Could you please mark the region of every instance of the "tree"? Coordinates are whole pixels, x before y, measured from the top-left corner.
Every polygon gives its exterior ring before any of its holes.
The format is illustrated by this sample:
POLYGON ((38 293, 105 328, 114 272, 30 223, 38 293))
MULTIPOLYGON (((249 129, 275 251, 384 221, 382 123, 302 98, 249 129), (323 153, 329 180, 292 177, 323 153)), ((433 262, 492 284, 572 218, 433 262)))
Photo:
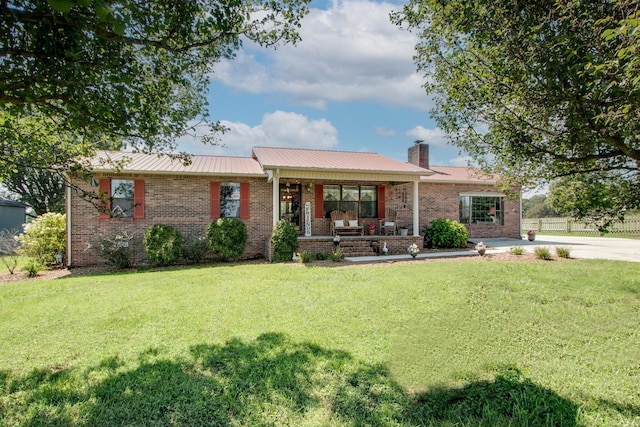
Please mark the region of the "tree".
POLYGON ((21 166, 9 172, 2 182, 7 189, 18 196, 18 200, 29 205, 34 211, 34 216, 38 216, 48 212, 64 213, 65 209, 65 191, 64 178, 58 173, 43 169, 26 168, 21 166))
MULTIPOLYGON (((418 33, 420 41, 416 47, 416 65, 427 77, 426 90, 434 96, 433 117, 454 143, 462 147, 484 167, 503 176, 504 185, 533 185, 558 178, 607 172, 607 176, 629 184, 620 188, 628 189, 639 183, 640 140, 640 58, 639 2, 632 0, 502 1, 482 0, 410 0, 403 10, 392 15, 392 21, 418 33)), ((637 194, 629 194, 620 210, 640 204, 637 194)))
MULTIPOLYGON (((64 162, 79 155, 91 155, 101 141, 147 152, 171 152, 177 138, 193 130, 193 120, 207 118, 206 91, 213 66, 223 58, 232 58, 244 39, 265 46, 275 46, 281 42, 296 42, 299 38, 296 30, 307 11, 308 0, 157 0, 153 1, 139 0, 5 0, 0 3, 0 107, 0 177, 18 158, 21 166, 38 167, 54 165, 60 152, 64 162), (61 139, 50 135, 62 135, 74 143, 73 147, 57 145, 61 139), (25 137, 25 121, 29 129, 46 137, 42 138, 25 137)), ((210 123, 211 133, 223 129, 216 123, 210 123)))
POLYGON ((547 204, 547 195, 535 195, 530 198, 522 200, 522 213, 524 218, 541 218, 558 216, 558 213, 547 204))
POLYGON ((577 177, 566 177, 553 183, 550 188, 550 193, 547 201, 550 206, 561 213, 565 213, 583 221, 588 224, 593 224, 602 233, 607 232, 610 225, 624 218, 626 210, 619 207, 631 205, 628 199, 635 199, 639 197, 640 188, 626 180, 622 179, 617 175, 602 173, 583 174, 577 177))

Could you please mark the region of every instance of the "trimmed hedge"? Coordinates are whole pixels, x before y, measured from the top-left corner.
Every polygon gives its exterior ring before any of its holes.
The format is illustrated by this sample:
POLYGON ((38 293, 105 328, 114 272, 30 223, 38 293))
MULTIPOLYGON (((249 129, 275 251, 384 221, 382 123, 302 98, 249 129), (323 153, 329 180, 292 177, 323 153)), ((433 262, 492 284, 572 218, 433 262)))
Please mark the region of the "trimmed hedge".
POLYGON ((224 260, 227 261, 241 256, 245 249, 247 237, 247 233, 245 224, 237 218, 219 218, 208 226, 206 233, 210 249, 224 260))
POLYGON ((425 226, 425 239, 429 241, 434 248, 462 248, 466 247, 468 238, 468 233, 464 225, 457 221, 446 218, 441 218, 431 221, 430 226, 425 226))
POLYGON ((158 266, 164 266, 172 264, 176 259, 180 257, 182 252, 183 238, 181 234, 175 227, 168 225, 155 224, 146 230, 143 240, 143 245, 147 258, 151 264, 158 266))

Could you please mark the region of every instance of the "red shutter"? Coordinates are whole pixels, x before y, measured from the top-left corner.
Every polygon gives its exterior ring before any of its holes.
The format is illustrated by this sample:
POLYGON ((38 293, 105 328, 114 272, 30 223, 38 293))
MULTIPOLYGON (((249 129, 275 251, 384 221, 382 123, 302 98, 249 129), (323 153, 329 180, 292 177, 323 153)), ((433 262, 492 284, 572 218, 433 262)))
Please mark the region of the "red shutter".
POLYGON ((145 205, 144 207, 145 199, 145 189, 144 180, 134 180, 134 198, 133 219, 143 219, 145 216, 145 205))
POLYGON ((378 189, 377 195, 378 199, 377 202, 378 218, 385 218, 386 202, 386 187, 382 185, 378 187, 377 191, 378 189))
POLYGON ((210 219, 216 219, 220 217, 220 182, 210 182, 210 219))
POLYGON ((244 183, 240 183, 240 219, 250 219, 250 183, 246 182, 242 182, 244 183))
POLYGON ((323 218, 324 216, 324 209, 323 188, 323 184, 316 184, 315 187, 315 218, 323 218))
POLYGON ((111 180, 106 178, 102 178, 99 180, 98 193, 98 197, 99 219, 106 219, 110 218, 110 208, 111 186, 111 180))

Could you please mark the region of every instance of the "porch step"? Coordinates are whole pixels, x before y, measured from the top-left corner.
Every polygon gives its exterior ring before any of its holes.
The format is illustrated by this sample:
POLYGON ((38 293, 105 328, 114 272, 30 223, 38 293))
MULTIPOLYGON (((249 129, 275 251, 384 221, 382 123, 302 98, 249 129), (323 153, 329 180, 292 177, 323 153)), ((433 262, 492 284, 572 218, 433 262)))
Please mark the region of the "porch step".
POLYGON ((342 252, 345 257, 370 256, 376 255, 375 249, 372 245, 370 240, 343 240, 340 245, 342 252))

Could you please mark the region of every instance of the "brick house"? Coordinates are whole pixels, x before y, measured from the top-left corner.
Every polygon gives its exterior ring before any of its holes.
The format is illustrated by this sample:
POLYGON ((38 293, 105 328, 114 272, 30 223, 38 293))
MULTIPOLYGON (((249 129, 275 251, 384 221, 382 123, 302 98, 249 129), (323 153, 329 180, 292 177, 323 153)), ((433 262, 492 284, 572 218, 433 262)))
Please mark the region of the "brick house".
MULTIPOLYGON (((353 241, 358 255, 362 248, 370 251, 384 240, 392 253, 401 251, 414 241, 422 246, 421 230, 433 219, 446 216, 466 224, 470 237, 520 237, 520 200, 509 200, 495 188, 495 179, 481 175, 474 169, 430 166, 428 162, 428 144, 417 144, 409 148, 409 163, 400 162, 378 154, 299 149, 255 147, 250 157, 193 156, 191 165, 166 157, 118 152, 104 152, 95 159, 89 182, 71 177, 67 193, 67 265, 72 266, 100 265, 104 261, 91 246, 97 238, 123 234, 142 236, 147 228, 154 224, 173 225, 185 236, 204 236, 206 228, 213 220, 222 217, 238 217, 246 224, 248 236, 244 257, 271 257, 270 237, 274 226, 280 219, 287 219, 299 228, 299 250, 328 252, 332 245, 329 214, 333 209, 358 212, 358 225, 375 224, 375 236, 344 237, 343 242, 353 241), (397 212, 397 224, 409 227, 408 236, 380 236, 381 221, 390 208, 397 212), (80 196, 81 192, 108 195, 107 209, 101 209, 80 196), (104 164, 105 156, 116 162, 127 160, 118 170, 104 164)), ((144 261, 144 254, 140 247, 138 261, 144 261)))

